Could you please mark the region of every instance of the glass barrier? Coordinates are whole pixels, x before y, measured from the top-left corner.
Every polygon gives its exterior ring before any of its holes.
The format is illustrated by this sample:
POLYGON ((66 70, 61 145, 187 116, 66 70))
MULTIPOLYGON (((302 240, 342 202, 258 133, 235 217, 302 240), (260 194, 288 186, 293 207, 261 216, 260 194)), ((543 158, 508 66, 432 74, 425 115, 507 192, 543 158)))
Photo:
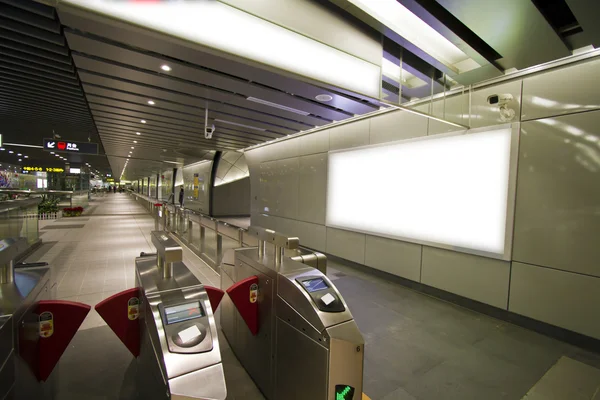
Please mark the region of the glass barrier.
POLYGON ((41 198, 34 198, 30 199, 0 201, 0 239, 14 238, 23 237, 27 238, 29 244, 35 243, 39 238, 38 205, 41 201, 41 198))

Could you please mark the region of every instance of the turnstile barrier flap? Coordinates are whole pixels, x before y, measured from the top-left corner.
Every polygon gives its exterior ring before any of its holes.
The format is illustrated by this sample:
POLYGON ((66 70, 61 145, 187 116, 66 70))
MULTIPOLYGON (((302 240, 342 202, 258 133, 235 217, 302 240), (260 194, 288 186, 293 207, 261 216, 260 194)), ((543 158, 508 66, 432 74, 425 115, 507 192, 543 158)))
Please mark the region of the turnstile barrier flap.
POLYGON ((140 290, 137 288, 132 288, 118 293, 104 300, 96 305, 95 309, 102 318, 116 335, 132 354, 134 357, 138 357, 140 353, 140 328, 139 324, 140 302, 140 290))
POLYGON ((92 307, 83 303, 55 300, 41 300, 37 306, 38 323, 34 326, 27 324, 19 328, 19 353, 28 364, 39 381, 46 381, 92 307))
POLYGON ((234 285, 227 289, 227 293, 238 311, 253 335, 256 336, 259 330, 258 305, 258 276, 251 276, 234 284, 234 285))
POLYGON ((208 295, 211 306, 213 313, 215 313, 225 293, 224 291, 218 288, 213 287, 204 285, 204 288, 208 295))

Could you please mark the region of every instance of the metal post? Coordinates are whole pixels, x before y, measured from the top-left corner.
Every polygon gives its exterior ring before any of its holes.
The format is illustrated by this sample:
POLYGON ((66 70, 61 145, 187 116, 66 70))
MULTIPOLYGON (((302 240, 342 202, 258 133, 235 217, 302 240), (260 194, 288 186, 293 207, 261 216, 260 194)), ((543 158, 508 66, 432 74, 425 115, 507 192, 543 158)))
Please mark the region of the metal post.
POLYGON ((244 231, 241 227, 238 231, 238 243, 240 247, 243 247, 243 239, 244 231))
POLYGON ((166 279, 172 278, 173 274, 173 263, 164 263, 163 272, 163 278, 166 279))
POLYGON ((158 231, 159 229, 159 212, 160 208, 157 206, 154 207, 155 211, 155 231, 158 231))
POLYGON ((0 284, 6 284, 13 283, 14 279, 14 261, 12 260, 7 264, 3 265, 0 269, 0 284))
POLYGON ((265 243, 264 241, 259 239, 258 242, 258 254, 260 258, 264 257, 265 253, 265 243))
POLYGON ((161 206, 162 212, 162 220, 163 230, 167 230, 167 214, 166 216, 167 209, 164 204, 161 206))
POLYGON ((193 228, 193 224, 192 220, 188 218, 188 236, 187 240, 191 245, 192 241, 192 236, 193 238, 192 232, 193 228))
POLYGON ((202 218, 201 216, 200 223, 200 250, 201 254, 204 254, 205 252, 205 238, 206 234, 205 229, 206 229, 202 224, 202 218))
POLYGON ((275 264, 277 268, 281 265, 283 258, 284 252, 284 248, 279 246, 275 246, 275 264))

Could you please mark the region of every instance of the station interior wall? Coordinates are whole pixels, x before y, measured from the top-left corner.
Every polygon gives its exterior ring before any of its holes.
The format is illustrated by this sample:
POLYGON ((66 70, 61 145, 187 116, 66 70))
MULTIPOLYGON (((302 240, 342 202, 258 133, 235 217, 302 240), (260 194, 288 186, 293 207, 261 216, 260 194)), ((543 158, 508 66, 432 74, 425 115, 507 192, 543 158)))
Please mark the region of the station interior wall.
MULTIPOLYGON (((483 87, 415 108, 448 120, 461 123, 476 128, 503 124, 497 107, 488 104, 487 97, 494 94, 511 94, 514 100, 508 105, 517 112, 513 122, 521 121, 512 260, 505 261, 328 227, 325 225, 328 151, 337 150, 456 131, 461 128, 404 111, 395 111, 249 150, 245 153, 250 172, 252 224, 298 236, 302 245, 483 303, 573 331, 600 340, 600 322, 598 318, 600 299, 600 212, 600 187, 598 178, 600 169, 600 60, 598 58, 483 87)), ((356 190, 361 190, 361 182, 356 182, 356 190)))
POLYGON ((250 198, 251 194, 250 185, 250 177, 241 179, 217 186, 213 187, 213 211, 212 216, 215 217, 249 216, 251 205, 250 198))
POLYGON ((175 202, 178 202, 180 189, 179 185, 183 184, 185 198, 184 203, 185 207, 205 214, 209 213, 210 192, 211 180, 212 161, 202 161, 197 163, 191 164, 183 167, 183 183, 176 181, 175 194, 175 202), (198 181, 198 192, 195 194, 194 187, 194 181, 195 175, 197 175, 198 181))

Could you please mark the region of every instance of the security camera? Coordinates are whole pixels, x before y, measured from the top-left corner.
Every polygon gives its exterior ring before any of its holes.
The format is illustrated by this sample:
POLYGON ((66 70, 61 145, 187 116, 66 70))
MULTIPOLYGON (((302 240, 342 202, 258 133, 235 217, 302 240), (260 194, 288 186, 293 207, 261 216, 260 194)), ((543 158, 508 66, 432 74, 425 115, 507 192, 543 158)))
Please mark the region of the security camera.
POLYGON ((213 134, 214 133, 216 129, 214 124, 209 127, 210 126, 205 126, 204 132, 205 134, 205 138, 207 139, 211 139, 213 134))
POLYGON ((493 95, 490 95, 487 99, 488 104, 493 105, 497 105, 501 106, 507 104, 513 100, 514 99, 512 95, 510 94, 497 94, 493 95))
POLYGON ((487 99, 488 104, 500 107, 499 108, 500 114, 500 119, 505 122, 511 121, 516 116, 516 112, 508 106, 515 98, 510 94, 496 94, 494 95, 490 95, 487 99))

